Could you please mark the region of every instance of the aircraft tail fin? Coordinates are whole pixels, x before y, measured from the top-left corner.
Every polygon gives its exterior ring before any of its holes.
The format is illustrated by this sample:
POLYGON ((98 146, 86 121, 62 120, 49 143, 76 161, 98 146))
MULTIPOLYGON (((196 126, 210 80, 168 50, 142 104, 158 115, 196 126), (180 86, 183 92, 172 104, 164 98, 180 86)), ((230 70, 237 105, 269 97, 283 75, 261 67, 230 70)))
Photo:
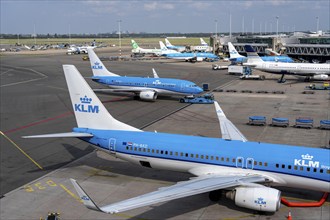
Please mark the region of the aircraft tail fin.
POLYGON ((107 70, 107 69, 99 58, 96 54, 92 48, 87 48, 89 58, 92 70, 94 76, 120 76, 118 75, 113 73, 107 70))
POLYGON ((251 45, 245 45, 244 47, 247 54, 247 63, 260 63, 264 62, 260 57, 257 52, 253 49, 251 45))
POLYGON ((158 74, 157 73, 153 67, 152 69, 154 77, 155 78, 159 78, 158 74))
POLYGON ((241 55, 237 52, 237 51, 236 49, 231 42, 228 42, 228 44, 229 54, 231 59, 240 58, 245 57, 241 55))
POLYGON ((131 43, 133 49, 137 49, 140 48, 136 42, 135 42, 132 38, 131 43))
POLYGON ((200 38, 201 45, 205 46, 209 46, 208 45, 203 39, 204 38, 200 38))
POLYGON ((168 50, 168 49, 162 41, 159 41, 161 51, 162 50, 166 50, 164 51, 168 50))
POLYGON ((165 38, 165 43, 167 47, 169 46, 173 46, 167 38, 165 38))
POLYGON ((117 120, 110 114, 102 103, 85 80, 79 72, 74 65, 63 65, 63 69, 70 95, 71 101, 78 127, 81 128, 99 129, 108 130, 142 131, 140 130, 117 120))

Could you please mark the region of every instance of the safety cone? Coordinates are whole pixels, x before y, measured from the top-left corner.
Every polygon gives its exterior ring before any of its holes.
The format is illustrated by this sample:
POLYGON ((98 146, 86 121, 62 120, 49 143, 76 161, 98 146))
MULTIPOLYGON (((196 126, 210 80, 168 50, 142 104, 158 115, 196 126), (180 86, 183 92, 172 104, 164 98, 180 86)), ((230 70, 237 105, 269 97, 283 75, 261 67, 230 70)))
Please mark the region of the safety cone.
POLYGON ((289 211, 287 218, 287 220, 292 220, 291 212, 289 211))

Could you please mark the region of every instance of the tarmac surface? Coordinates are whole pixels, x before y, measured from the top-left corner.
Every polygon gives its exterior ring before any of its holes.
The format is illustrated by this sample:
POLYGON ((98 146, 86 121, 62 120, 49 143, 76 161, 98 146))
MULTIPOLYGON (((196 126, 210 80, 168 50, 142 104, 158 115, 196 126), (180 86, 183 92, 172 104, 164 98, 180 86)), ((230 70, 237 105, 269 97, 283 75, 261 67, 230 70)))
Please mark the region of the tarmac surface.
MULTIPOLYGON (((91 76, 89 61, 83 61, 81 55, 69 56, 58 52, 51 54, 17 54, 1 56, 1 143, 0 147, 1 163, 1 219, 38 219, 46 216, 48 212, 60 212, 63 219, 228 219, 285 219, 290 210, 294 219, 329 219, 330 215, 329 199, 321 208, 290 208, 282 205, 280 211, 272 215, 266 215, 235 206, 233 202, 225 199, 217 203, 210 202, 207 194, 198 195, 137 209, 114 215, 100 213, 86 209, 78 199, 69 178, 75 178, 86 190, 97 204, 103 205, 140 195, 190 178, 189 174, 155 170, 134 166, 104 153, 95 151, 93 147, 77 139, 22 139, 20 136, 47 133, 68 132, 76 125, 62 69, 62 64, 74 64, 85 77, 91 76)), ((330 119, 330 108, 329 91, 314 91, 314 94, 303 94, 304 88, 310 84, 287 76, 287 82, 279 85, 276 80, 279 76, 256 72, 266 76, 266 81, 244 81, 235 76, 227 74, 226 70, 211 70, 211 63, 189 63, 166 60, 104 61, 109 70, 121 75, 140 76, 152 76, 151 68, 155 68, 160 77, 171 77, 189 80, 201 85, 208 82, 211 90, 218 89, 213 94, 228 117, 250 141, 255 141, 314 147, 329 147, 330 131, 317 129, 321 119, 330 119), (314 129, 301 129, 293 127, 296 117, 308 117, 314 118, 314 129), (264 126, 251 126, 246 124, 250 115, 262 115, 267 117, 268 124, 264 126), (269 126, 272 117, 288 117, 291 125, 287 128, 269 126)), ((103 93, 98 95, 112 115, 119 120, 136 127, 151 131, 215 137, 221 137, 219 125, 213 105, 190 105, 179 103, 177 97, 161 97, 154 102, 146 102, 135 100, 131 94, 112 95, 103 93)), ((282 195, 293 200, 318 200, 322 193, 282 188, 282 195)), ((101 57, 117 54, 116 48, 106 48, 95 51, 101 57)), ((86 79, 94 89, 102 87, 86 79)))

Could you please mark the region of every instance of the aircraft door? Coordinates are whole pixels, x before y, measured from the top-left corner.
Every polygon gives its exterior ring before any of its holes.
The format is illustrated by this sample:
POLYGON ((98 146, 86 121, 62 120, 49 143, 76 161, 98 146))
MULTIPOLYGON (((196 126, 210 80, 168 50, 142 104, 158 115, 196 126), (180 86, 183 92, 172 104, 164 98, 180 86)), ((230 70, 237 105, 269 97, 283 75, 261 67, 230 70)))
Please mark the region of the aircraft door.
POLYGON ((236 160, 236 167, 239 168, 243 168, 244 164, 244 158, 242 157, 237 157, 236 160))
POLYGON ((252 158, 247 158, 246 161, 246 168, 249 169, 253 169, 254 167, 254 159, 252 158))
POLYGON ((115 152, 116 148, 115 150, 116 139, 112 138, 110 138, 109 141, 109 148, 108 148, 110 152, 111 153, 115 154, 116 150, 115 152))

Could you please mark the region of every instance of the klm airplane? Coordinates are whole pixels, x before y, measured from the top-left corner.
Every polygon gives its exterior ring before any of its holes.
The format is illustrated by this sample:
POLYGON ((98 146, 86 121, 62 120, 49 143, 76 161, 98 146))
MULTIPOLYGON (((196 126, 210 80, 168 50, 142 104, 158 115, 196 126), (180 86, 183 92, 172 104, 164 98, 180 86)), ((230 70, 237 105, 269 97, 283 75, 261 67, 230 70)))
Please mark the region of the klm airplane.
MULTIPOLYGON (((131 92, 136 94, 141 100, 150 101, 154 101, 158 95, 185 95, 198 94, 204 91, 194 83, 186 80, 167 78, 159 78, 157 74, 157 77, 152 78, 146 77, 136 77, 120 76, 109 71, 107 69, 92 49, 88 49, 88 54, 90 61, 93 74, 92 80, 98 83, 105 85, 109 87, 109 89, 98 89, 94 91, 122 92, 131 92)), ((156 72, 153 69, 154 76, 156 72)))
MULTIPOLYGON (((240 55, 230 41, 229 43, 228 41, 229 56, 230 56, 229 60, 234 63, 243 63, 247 62, 247 57, 240 55)), ((293 59, 287 56, 262 56, 261 59, 266 62, 281 62, 290 63, 294 62, 293 59)))
POLYGON ((330 163, 329 150, 325 149, 253 142, 249 142, 226 117, 219 105, 215 102, 216 111, 220 122, 222 138, 213 138, 149 132, 145 132, 117 120, 109 113, 78 71, 73 65, 64 65, 63 68, 76 120, 78 126, 68 133, 49 134, 32 136, 26 136, 26 138, 63 137, 73 137, 78 138, 93 145, 96 149, 104 151, 120 159, 142 166, 150 168, 186 172, 195 175, 194 178, 136 197, 101 207, 97 206, 81 187, 75 179, 71 180, 79 196, 87 208, 107 213, 116 213, 198 194, 210 192, 210 200, 218 200, 222 193, 234 200, 237 206, 259 211, 274 212, 280 208, 281 199, 281 192, 271 186, 284 186, 326 192, 330 192, 330 163))
POLYGON ((184 46, 176 46, 172 45, 168 39, 166 37, 165 39, 165 43, 167 48, 170 49, 175 50, 179 52, 181 52, 185 50, 187 48, 184 46))
POLYGON ((189 62, 203 61, 207 60, 214 61, 219 60, 219 58, 217 55, 210 53, 198 52, 194 53, 191 52, 187 53, 174 53, 164 54, 165 57, 171 59, 185 60, 186 62, 190 61, 189 62))

